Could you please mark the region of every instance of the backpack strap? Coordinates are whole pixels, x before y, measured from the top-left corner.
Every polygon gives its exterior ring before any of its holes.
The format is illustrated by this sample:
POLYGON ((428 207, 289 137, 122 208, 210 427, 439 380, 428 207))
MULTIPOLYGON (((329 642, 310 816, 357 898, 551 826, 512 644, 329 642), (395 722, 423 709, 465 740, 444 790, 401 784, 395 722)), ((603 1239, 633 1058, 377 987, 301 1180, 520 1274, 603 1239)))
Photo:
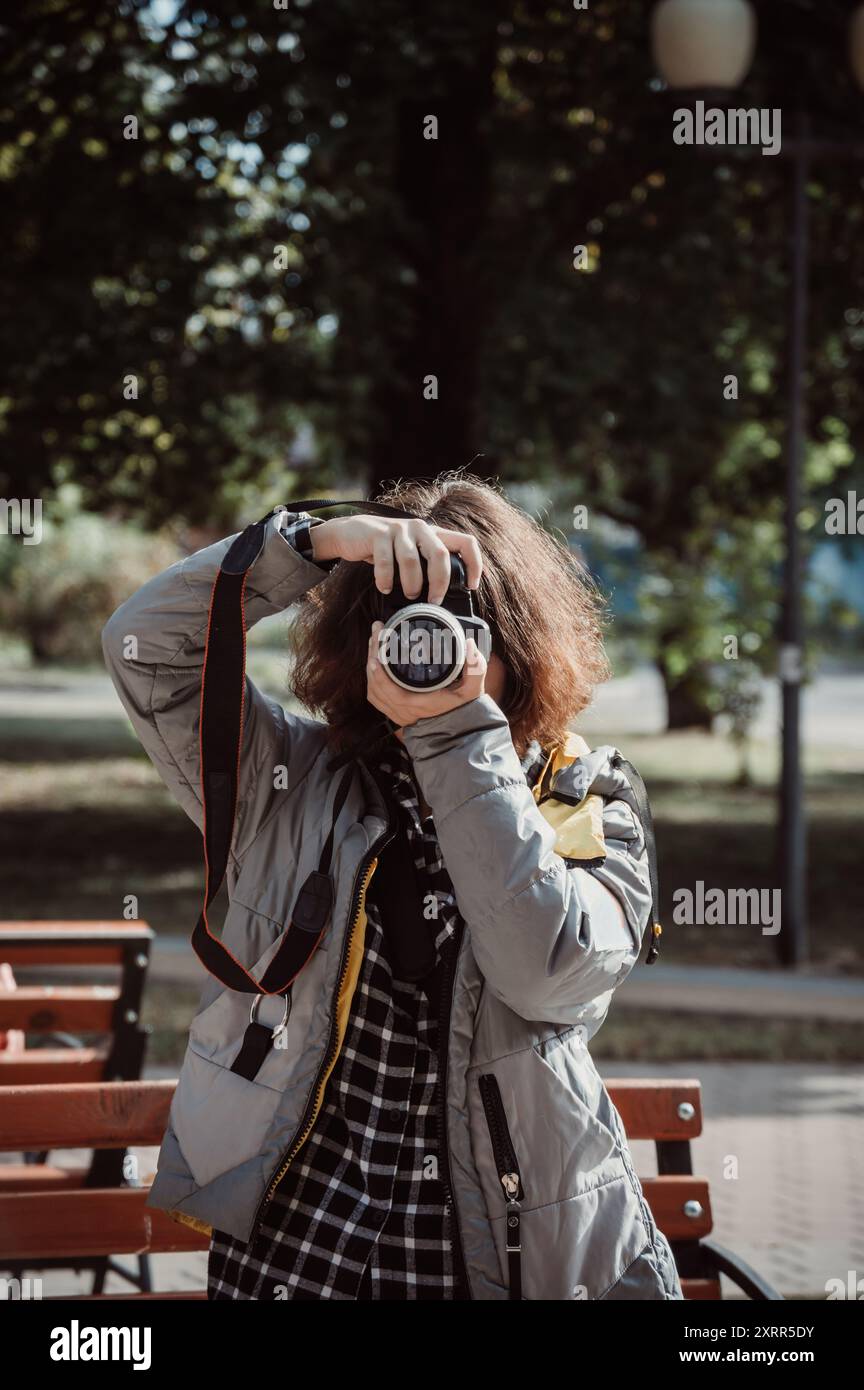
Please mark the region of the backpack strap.
POLYGON ((644 782, 638 771, 629 760, 625 759, 622 755, 616 754, 610 761, 626 775, 630 783, 640 816, 645 842, 652 898, 651 917, 651 931, 648 950, 645 957, 645 964, 653 964, 659 956, 659 938, 662 933, 662 927, 659 921, 660 903, 659 876, 653 818, 644 782))

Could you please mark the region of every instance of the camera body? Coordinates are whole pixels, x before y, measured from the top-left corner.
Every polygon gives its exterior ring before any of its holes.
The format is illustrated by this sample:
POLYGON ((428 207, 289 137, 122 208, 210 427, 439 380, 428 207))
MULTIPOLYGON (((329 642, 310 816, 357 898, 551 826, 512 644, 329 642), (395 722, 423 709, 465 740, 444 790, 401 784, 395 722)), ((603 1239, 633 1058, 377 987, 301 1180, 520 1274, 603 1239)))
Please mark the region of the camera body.
POLYGON ((468 588, 464 563, 458 554, 450 553, 451 579, 441 605, 427 602, 428 584, 427 564, 422 555, 423 587, 418 599, 409 599, 404 594, 397 569, 391 594, 383 594, 376 590, 379 618, 384 623, 379 638, 379 658, 390 679, 402 688, 414 692, 430 692, 443 689, 459 680, 465 664, 467 638, 473 638, 487 662, 491 653, 491 632, 487 623, 474 612, 472 593, 468 588))

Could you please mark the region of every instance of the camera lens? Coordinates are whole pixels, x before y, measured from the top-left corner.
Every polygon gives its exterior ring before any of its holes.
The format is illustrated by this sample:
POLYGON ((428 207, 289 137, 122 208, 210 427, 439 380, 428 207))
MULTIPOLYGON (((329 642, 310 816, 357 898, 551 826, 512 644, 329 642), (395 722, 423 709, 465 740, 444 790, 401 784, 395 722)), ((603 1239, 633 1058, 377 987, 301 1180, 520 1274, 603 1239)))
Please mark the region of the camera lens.
POLYGON ((464 665, 466 652, 464 631, 458 621, 445 610, 435 605, 415 604, 399 610, 383 627, 379 641, 380 659, 391 678, 399 685, 411 691, 431 691, 445 687, 457 679, 464 665))

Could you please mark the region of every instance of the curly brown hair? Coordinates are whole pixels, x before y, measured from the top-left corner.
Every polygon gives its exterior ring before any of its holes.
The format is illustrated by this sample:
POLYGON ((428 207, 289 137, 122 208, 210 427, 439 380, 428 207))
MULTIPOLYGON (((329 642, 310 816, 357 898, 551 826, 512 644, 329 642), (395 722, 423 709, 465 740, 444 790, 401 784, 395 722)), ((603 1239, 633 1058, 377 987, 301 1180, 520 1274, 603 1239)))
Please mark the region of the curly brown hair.
MULTIPOLYGON (((594 686, 610 676, 602 636, 604 602, 584 565, 568 548, 504 496, 499 486, 458 469, 431 480, 397 482, 376 499, 418 514, 432 524, 473 534, 479 542, 484 566, 474 605, 491 628, 493 649, 507 667, 508 679, 502 706, 509 720, 513 742, 520 758, 535 737, 545 749, 563 741, 569 724, 590 702, 594 686)), ((290 683, 293 693, 309 710, 322 716, 329 727, 329 743, 338 752, 363 747, 381 734, 381 714, 366 701, 366 665, 369 630, 377 614, 373 570, 368 563, 343 561, 301 601, 292 634, 294 665, 290 683)))

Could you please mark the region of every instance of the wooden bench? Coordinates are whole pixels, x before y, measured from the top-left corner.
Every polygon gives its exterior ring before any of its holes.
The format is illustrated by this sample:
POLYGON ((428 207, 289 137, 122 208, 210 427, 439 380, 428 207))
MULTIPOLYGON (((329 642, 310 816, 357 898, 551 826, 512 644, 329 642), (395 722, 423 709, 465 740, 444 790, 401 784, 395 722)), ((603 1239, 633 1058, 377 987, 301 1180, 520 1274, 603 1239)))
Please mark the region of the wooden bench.
MULTIPOLYGON (((690 1140, 701 1132, 701 1089, 698 1080, 615 1080, 607 1085, 630 1139, 650 1139, 657 1145, 658 1175, 642 1179, 643 1190, 659 1227, 672 1243, 686 1299, 721 1299, 720 1273, 726 1274, 752 1299, 777 1299, 781 1297, 745 1263, 708 1238, 712 1227, 708 1181, 691 1173, 690 1140)), ((0 1269, 45 1267, 47 1260, 70 1267, 86 1256, 206 1250, 210 1240, 158 1210, 145 1207, 146 1185, 121 1188, 47 1189, 0 1193, 0 1269)), ((159 1145, 165 1129, 175 1081, 7 1087, 0 1092, 0 1148, 7 1151, 48 1147, 108 1149, 123 1152, 130 1147, 159 1145)), ((206 1297, 205 1291, 189 1294, 167 1294, 163 1297, 206 1297)), ((109 1295, 118 1298, 154 1296, 149 1293, 109 1295)))
POLYGON ((640 1178, 643 1190, 657 1225, 671 1244, 685 1297, 690 1300, 717 1300, 722 1297, 720 1275, 724 1274, 751 1299, 779 1300, 783 1297, 748 1264, 709 1236, 713 1228, 708 1180, 692 1173, 691 1140, 702 1132, 701 1083, 696 1079, 614 1079, 607 1081, 606 1088, 623 1121, 628 1141, 649 1140, 655 1143, 658 1176, 640 1178))
POLYGON ((154 933, 145 921, 0 921, 0 960, 13 968, 46 969, 95 966, 116 966, 121 974, 117 985, 69 984, 31 984, 10 989, 0 988, 0 1032, 13 1029, 62 1042, 60 1047, 28 1047, 24 1052, 0 1052, 0 1086, 111 1080, 131 1080, 139 1078, 148 1034, 140 1025, 140 1010, 154 933), (76 1034, 105 1035, 108 1041, 96 1046, 83 1046, 76 1034))
MULTIPOLYGON (((120 1254, 144 1256, 154 1253, 208 1249, 210 1240, 162 1212, 144 1206, 148 1186, 141 1185, 0 1190, 0 1268, 21 1275, 27 1270, 51 1267, 90 1268, 94 1259, 120 1254)), ((0 1090, 0 1150, 11 1152, 32 1148, 92 1149, 96 1152, 113 1152, 122 1160, 129 1148, 160 1145, 176 1082, 117 1082, 8 1086, 0 1090)), ((153 1297, 150 1289, 111 1297, 153 1297)), ((112 1263, 111 1269, 137 1284, 135 1276, 112 1263)), ((109 1298, 99 1291, 84 1298, 109 1298)), ((205 1290, 195 1292, 193 1297, 206 1298, 205 1290)), ((191 1296, 170 1293, 162 1297, 191 1296)))
MULTIPOLYGON (((0 921, 0 1033, 25 1038, 28 1045, 0 1048, 0 1088, 105 1081, 135 1080, 140 1076, 148 1033, 140 1024, 141 1003, 154 933, 145 921, 50 921, 0 921), (116 967, 117 983, 93 984, 86 979, 91 967, 116 967), (82 974, 81 983, 42 983, 47 971, 82 974), (39 971, 39 982, 23 984, 15 979, 14 970, 39 971)), ((122 1152, 95 1149, 89 1165, 63 1166, 47 1162, 55 1143, 30 1152, 24 1145, 24 1162, 0 1164, 0 1192, 48 1193, 85 1187, 119 1187, 123 1184, 122 1152)), ((87 1265, 94 1271, 95 1287, 101 1287, 109 1264, 101 1258, 87 1265)), ((141 1261, 139 1277, 144 1288, 150 1281, 145 1258, 141 1261)), ((60 1263, 46 1260, 45 1268, 60 1263)))

